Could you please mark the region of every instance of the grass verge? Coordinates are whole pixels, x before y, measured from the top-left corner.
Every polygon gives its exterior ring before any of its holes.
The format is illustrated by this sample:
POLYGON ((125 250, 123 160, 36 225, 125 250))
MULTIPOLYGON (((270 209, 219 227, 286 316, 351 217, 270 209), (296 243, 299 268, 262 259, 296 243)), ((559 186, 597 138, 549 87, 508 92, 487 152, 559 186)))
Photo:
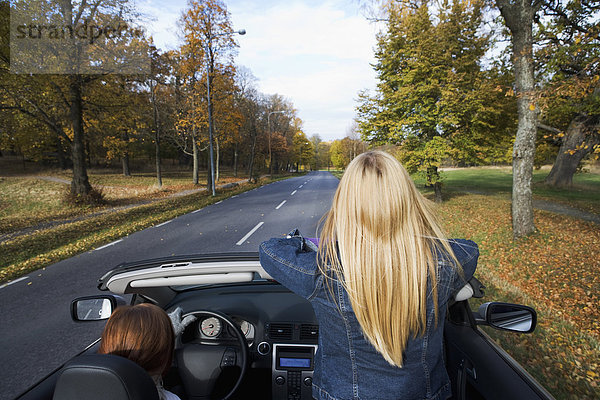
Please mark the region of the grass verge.
POLYGON ((600 259, 591 255, 600 254, 600 231, 596 224, 537 210, 534 217, 539 232, 516 242, 512 240, 510 201, 500 196, 486 196, 471 194, 455 194, 438 208, 449 236, 473 239, 479 244, 481 254, 476 274, 488 288, 484 301, 506 301, 530 305, 538 311, 538 327, 533 335, 523 335, 493 330, 487 332, 558 399, 600 399, 599 375, 600 345, 600 276, 597 272, 600 267, 600 259))
POLYGON ((282 177, 266 180, 262 180, 255 184, 245 183, 232 189, 220 190, 214 198, 205 191, 182 197, 167 199, 150 204, 99 216, 22 236, 0 244, 0 283, 9 281, 27 273, 44 267, 83 252, 88 251, 132 233, 152 226, 209 205, 231 196, 244 192, 273 181, 287 178, 282 177), (168 207, 164 206, 168 200, 168 207))

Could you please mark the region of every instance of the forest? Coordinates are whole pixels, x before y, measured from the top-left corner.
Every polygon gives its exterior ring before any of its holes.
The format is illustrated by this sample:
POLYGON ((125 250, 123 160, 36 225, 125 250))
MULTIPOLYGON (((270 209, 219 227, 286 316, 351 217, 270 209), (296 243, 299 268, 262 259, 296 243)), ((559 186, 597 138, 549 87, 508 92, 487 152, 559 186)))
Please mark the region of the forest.
MULTIPOLYGON (((0 84, 0 154, 20 156, 36 163, 72 169, 71 195, 80 200, 94 197, 87 175, 87 167, 120 163, 125 176, 131 174, 131 162, 154 168, 158 188, 162 186, 161 167, 166 161, 190 168, 190 180, 197 185, 205 173, 207 187, 219 179, 221 167, 246 175, 252 182, 261 170, 270 174, 301 169, 342 168, 357 154, 371 147, 388 146, 411 172, 422 174, 441 200, 442 166, 514 165, 515 205, 527 197, 533 168, 553 164, 545 184, 557 187, 571 187, 574 173, 600 156, 600 23, 600 4, 591 0, 542 0, 513 2, 506 0, 399 0, 362 2, 366 16, 382 27, 375 47, 377 88, 357 93, 356 123, 332 142, 325 142, 317 135, 307 136, 292 100, 281 94, 260 93, 251 70, 235 62, 238 46, 227 6, 222 0, 191 1, 179 17, 181 44, 174 50, 163 51, 155 46, 151 36, 141 34, 135 25, 140 13, 126 0, 107 0, 90 3, 51 2, 1 1, 0 84), (51 43, 48 48, 18 46, 23 37, 64 37, 70 33, 88 41, 64 40, 61 49, 51 43), (27 23, 15 24, 21 14, 27 23)), ((522 234, 533 232, 532 222, 526 227, 522 234)))
POLYGON ((212 175, 218 181, 222 166, 253 181, 261 171, 271 173, 345 166, 357 151, 357 147, 366 148, 356 136, 326 143, 317 134, 308 138, 292 101, 283 94, 262 94, 257 88, 256 79, 248 68, 235 63, 237 44, 226 4, 218 0, 191 1, 180 17, 182 43, 177 49, 166 51, 156 48, 152 38, 141 34, 135 23, 138 13, 129 1, 111 0, 91 4, 66 2, 56 9, 51 1, 32 3, 27 1, 1 2, 0 91, 0 155, 19 156, 26 162, 72 170, 71 196, 78 202, 93 202, 99 196, 89 183, 87 170, 92 167, 120 165, 124 176, 130 176, 134 167, 155 169, 157 187, 162 187, 162 171, 164 163, 190 169, 190 180, 195 184, 205 181, 210 188, 212 175), (48 48, 19 47, 24 38, 47 39, 48 48), (8 23, 22 14, 23 24, 8 23), (214 166, 213 174, 209 169, 211 150, 214 166), (78 39, 89 37, 89 44, 78 39), (57 37, 63 46, 55 46, 57 37), (45 58, 44 66, 38 61, 45 58))
POLYGON ((532 168, 547 164, 554 164, 544 183, 556 187, 571 187, 574 173, 582 168, 582 159, 597 160, 600 153, 600 69, 600 5, 597 1, 579 0, 489 1, 481 0, 407 1, 371 2, 372 19, 385 22, 386 29, 378 36, 375 70, 379 79, 375 92, 363 91, 359 96, 358 119, 361 136, 372 145, 395 144, 398 157, 412 173, 420 172, 435 189, 436 201, 441 201, 442 178, 439 172, 441 167, 449 164, 462 166, 513 164, 513 226, 516 238, 535 232, 531 202, 532 168))

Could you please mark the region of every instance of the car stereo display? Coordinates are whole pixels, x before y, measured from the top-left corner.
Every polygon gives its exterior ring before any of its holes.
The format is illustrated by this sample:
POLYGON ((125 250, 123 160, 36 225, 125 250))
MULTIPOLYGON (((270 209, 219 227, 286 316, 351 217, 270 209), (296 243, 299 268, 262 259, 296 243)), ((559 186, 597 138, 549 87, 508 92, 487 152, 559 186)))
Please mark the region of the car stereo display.
POLYGON ((297 368, 304 368, 309 369, 311 366, 311 359, 309 358, 298 358, 282 357, 280 358, 279 359, 279 363, 280 367, 297 368))

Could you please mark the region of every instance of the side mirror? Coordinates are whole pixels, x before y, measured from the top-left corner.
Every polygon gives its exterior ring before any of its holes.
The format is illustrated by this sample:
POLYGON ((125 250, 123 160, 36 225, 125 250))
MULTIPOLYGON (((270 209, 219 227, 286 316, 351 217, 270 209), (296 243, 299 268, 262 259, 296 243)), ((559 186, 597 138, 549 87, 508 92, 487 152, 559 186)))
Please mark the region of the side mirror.
POLYGON ((532 308, 527 306, 507 303, 493 302, 483 303, 479 308, 479 314, 484 319, 484 323, 497 329, 523 333, 530 333, 535 330, 537 319, 536 311, 532 308))
POLYGON ((100 296, 91 296, 78 298, 72 301, 71 306, 71 316, 74 321, 96 321, 108 319, 116 308, 121 305, 125 305, 126 301, 122 297, 114 295, 102 295, 100 296))

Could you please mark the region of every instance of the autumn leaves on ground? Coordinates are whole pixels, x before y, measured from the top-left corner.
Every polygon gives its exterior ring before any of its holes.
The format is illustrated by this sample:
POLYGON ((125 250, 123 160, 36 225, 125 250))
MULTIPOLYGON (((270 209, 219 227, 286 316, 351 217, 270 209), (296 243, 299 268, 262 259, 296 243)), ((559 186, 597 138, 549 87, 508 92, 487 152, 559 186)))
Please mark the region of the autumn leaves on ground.
MULTIPOLYGON (((505 194, 483 195, 454 192, 449 188, 448 200, 441 205, 440 211, 450 236, 471 238, 479 244, 481 252, 477 275, 487 288, 483 301, 504 301, 530 305, 538 311, 538 327, 532 335, 515 334, 489 329, 485 331, 495 339, 558 399, 600 399, 600 273, 600 225, 562 215, 543 211, 535 211, 536 234, 517 241, 512 241, 510 200, 505 194)), ((600 176, 595 176, 597 183, 573 189, 583 189, 597 201, 600 197, 600 176)), ((585 209, 589 202, 574 201, 570 204, 585 209)), ((543 192, 545 188, 538 186, 538 191, 543 192)), ((472 308, 478 308, 475 301, 472 308)))
MULTIPOLYGON (((483 301, 504 301, 530 305, 538 311, 538 327, 532 335, 485 330, 558 399, 600 399, 600 273, 600 225, 564 215, 542 211, 535 211, 536 234, 515 242, 512 238, 510 206, 510 167, 462 169, 445 172, 444 203, 438 208, 450 236, 473 239, 480 245, 481 255, 477 275, 487 288, 483 301)), ((6 256, 12 255, 13 262, 32 270, 89 248, 115 239, 115 235, 143 228, 197 208, 200 201, 209 204, 209 196, 197 194, 169 201, 170 209, 152 204, 106 216, 53 228, 61 233, 41 232, 0 243, 2 258, 0 276, 14 278, 19 270, 7 274, 6 256), (58 237, 65 238, 67 243, 53 243, 58 237)), ((0 179, 0 233, 5 234, 24 225, 18 221, 29 215, 29 223, 65 218, 98 210, 66 207, 59 195, 67 185, 29 176, 0 179)), ((152 178, 141 175, 123 179, 117 175, 91 173, 93 184, 105 186, 108 199, 118 205, 163 196, 187 189, 187 179, 174 174, 168 179, 163 192, 153 188, 152 178)), ((534 198, 567 205, 600 215, 600 175, 597 171, 575 175, 575 187, 569 190, 551 190, 541 183, 547 171, 542 170, 534 174, 534 198)))

